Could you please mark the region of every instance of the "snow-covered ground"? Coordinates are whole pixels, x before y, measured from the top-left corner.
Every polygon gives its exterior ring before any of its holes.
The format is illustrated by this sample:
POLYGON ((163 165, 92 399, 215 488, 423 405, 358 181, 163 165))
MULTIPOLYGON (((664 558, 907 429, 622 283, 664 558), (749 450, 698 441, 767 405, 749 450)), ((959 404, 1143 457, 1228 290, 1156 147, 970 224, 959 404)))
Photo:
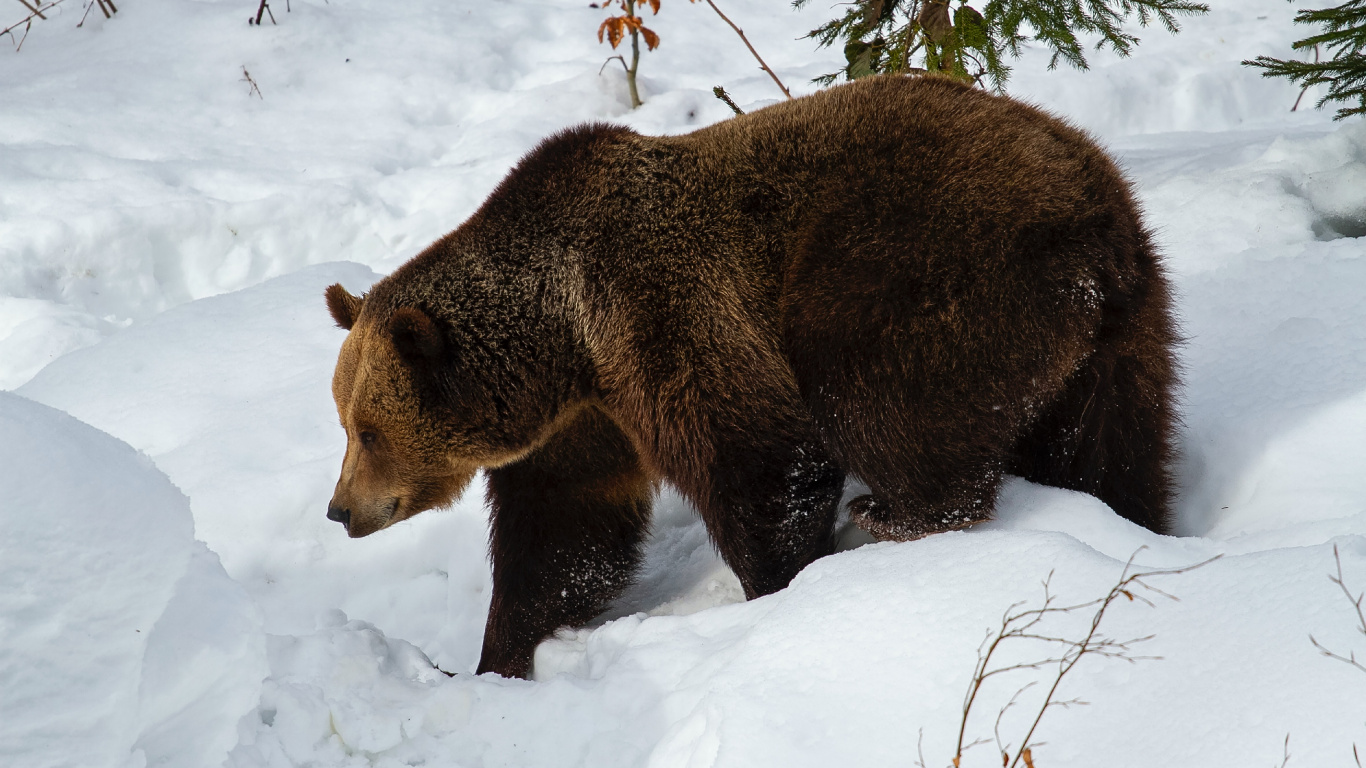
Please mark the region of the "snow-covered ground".
MULTIPOLYGON (((1289 109, 1298 90, 1238 65, 1245 57, 1288 52, 1295 7, 1279 0, 1216 0, 1177 37, 1149 29, 1131 60, 1095 53, 1092 72, 1045 71, 1046 55, 1033 49, 1017 67, 1011 90, 1092 130, 1129 168, 1176 279, 1187 342, 1178 537, 1157 537, 1127 523, 1091 497, 1012 480, 1003 492, 998 521, 971 531, 850 549, 812 565, 785 591, 747 604, 686 504, 665 492, 641 581, 598 626, 565 633, 538 649, 534 682, 473 677, 489 593, 482 492, 358 542, 323 517, 344 446, 328 387, 340 339, 320 299, 330 282, 361 290, 469 215, 518 157, 550 131, 586 120, 617 120, 645 132, 683 132, 730 116, 710 88, 722 84, 748 110, 780 97, 737 39, 705 5, 669 1, 650 23, 664 43, 642 59, 643 108, 629 112, 622 69, 594 39, 603 9, 541 0, 294 0, 275 26, 247 26, 256 2, 127 0, 112 20, 63 4, 33 26, 19 52, 0 37, 0 389, 0 469, 0 766, 152 766, 792 766, 949 764, 978 644, 1017 600, 1038 605, 1046 576, 1059 600, 1076 603, 1104 594, 1136 549, 1141 567, 1173 567, 1225 555, 1196 571, 1153 580, 1181 601, 1118 602, 1103 625, 1111 637, 1156 636, 1135 651, 1156 661, 1083 660, 1061 689, 1091 706, 1050 711, 1036 735, 1038 766, 1278 766, 1287 733, 1292 766, 1350 766, 1353 740, 1366 747, 1366 675, 1318 654, 1307 635, 1340 652, 1366 653, 1347 600, 1328 579, 1337 545, 1349 585, 1366 586, 1366 122, 1289 109)), ((796 93, 840 59, 799 37, 833 11, 816 1, 801 12, 758 0, 724 0, 723 6, 796 93)), ((1039 680, 1000 721, 1000 738, 1018 745, 1049 673, 1040 669, 989 683, 975 707, 967 738, 992 738, 996 715, 1020 686, 1039 680)), ((1041 658, 1045 650, 1022 642, 1003 651, 1006 665, 1041 658)), ((1079 637, 1087 616, 1060 616, 1048 631, 1079 637)), ((964 765, 999 764, 987 744, 967 753, 964 765)))

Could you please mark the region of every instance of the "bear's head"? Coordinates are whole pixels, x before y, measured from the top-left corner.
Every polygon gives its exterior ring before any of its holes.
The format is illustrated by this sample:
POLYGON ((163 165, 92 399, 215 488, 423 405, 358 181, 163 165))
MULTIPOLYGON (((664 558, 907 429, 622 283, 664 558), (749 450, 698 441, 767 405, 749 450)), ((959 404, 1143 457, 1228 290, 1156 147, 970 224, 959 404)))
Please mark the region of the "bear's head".
POLYGON ((327 305, 338 326, 349 331, 340 352, 332 384, 338 414, 348 440, 344 461, 327 517, 344 524, 351 538, 363 537, 423 511, 448 504, 460 495, 480 468, 496 468, 524 457, 576 413, 588 390, 589 370, 563 324, 529 313, 526 298, 489 297, 466 287, 460 306, 422 309, 425 299, 400 292, 403 284, 420 281, 394 274, 361 298, 335 284, 325 291, 327 305))
POLYGON ((428 509, 449 503, 465 489, 484 457, 461 454, 441 420, 441 410, 423 406, 431 397, 427 380, 444 355, 441 334, 429 316, 417 309, 401 308, 380 319, 364 312, 364 300, 347 292, 341 285, 332 285, 325 293, 329 309, 338 326, 350 331, 341 348, 331 387, 340 419, 348 440, 340 477, 328 509, 328 517, 343 524, 352 538, 365 536, 428 509))

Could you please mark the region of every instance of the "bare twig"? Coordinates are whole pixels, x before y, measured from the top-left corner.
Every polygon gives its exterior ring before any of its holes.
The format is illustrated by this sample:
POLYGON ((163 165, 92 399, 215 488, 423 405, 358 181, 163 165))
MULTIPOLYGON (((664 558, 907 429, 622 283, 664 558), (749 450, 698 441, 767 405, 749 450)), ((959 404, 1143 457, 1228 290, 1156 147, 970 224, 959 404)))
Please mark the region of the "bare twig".
POLYGON ((1283 754, 1283 762, 1276 768, 1286 768, 1289 762, 1290 756, 1288 745, 1289 745, 1290 734, 1287 733, 1284 741, 1283 754))
POLYGON ((259 27, 262 23, 263 14, 268 14, 273 25, 277 24, 267 0, 260 0, 257 12, 253 20, 249 16, 249 25, 253 24, 259 27))
MULTIPOLYGON (((1357 621, 1356 631, 1366 637, 1366 612, 1363 608, 1363 600, 1366 600, 1366 592, 1353 595, 1347 586, 1344 579, 1340 554, 1336 543, 1333 548, 1336 567, 1336 573, 1329 576, 1329 580, 1337 585, 1347 599, 1353 606, 1357 621)), ((1323 655, 1348 664, 1366 673, 1366 665, 1359 661, 1352 650, 1345 656, 1331 650, 1320 643, 1310 634, 1310 641, 1323 655)))
MULTIPOLYGON (((20 51, 24 42, 26 41, 27 35, 31 28, 31 19, 24 22, 24 32, 22 37, 17 41, 16 48, 16 53, 20 51)), ((9 30, 5 31, 9 33, 9 30)), ((12 33, 11 36, 13 38, 12 33)))
POLYGON ((993 730, 997 747, 1003 758, 1003 762, 1008 759, 1009 745, 1002 740, 1000 733, 1000 724, 1007 711, 1016 705, 1020 696, 1035 685, 1038 681, 1033 681, 1018 689, 1010 700, 999 712, 995 722, 993 730))
POLYGON ((712 0, 704 1, 736 32, 749 50, 759 63, 761 67, 773 80, 788 99, 793 99, 792 95, 773 71, 763 60, 745 36, 744 32, 721 11, 712 0))
MULTIPOLYGON (((1303 97, 1310 88, 1312 84, 1306 84, 1302 89, 1293 106, 1292 107, 1292 112, 1297 111, 1303 97)), ((1314 63, 1319 63, 1320 59, 1320 52, 1318 44, 1314 45, 1314 63)))
MULTIPOLYGON (((1155 576, 1183 574, 1219 559, 1219 555, 1197 564, 1177 569, 1164 569, 1133 573, 1129 573, 1138 551, 1128 559, 1119 581, 1102 600, 1092 620, 1088 633, 1082 641, 1073 645, 1063 653, 1063 661, 1045 698, 1044 703, 1023 739, 1021 749, 1008 768, 1014 768, 1022 759, 1028 764, 1032 762, 1027 754, 1031 745, 1031 739, 1048 708, 1062 680, 1086 654, 1093 652, 1092 645, 1107 610, 1121 595, 1133 602, 1141 597, 1135 592, 1135 587, 1159 594, 1173 600, 1177 598, 1148 584, 1143 580, 1155 576)), ((1125 643, 1116 643, 1114 647, 1125 648, 1128 643, 1142 642, 1143 638, 1125 643)), ((1152 605, 1151 601, 1143 597, 1142 601, 1152 605)), ((1125 658, 1122 654, 1116 658, 1125 658)))
POLYGON ((713 88, 714 95, 732 109, 736 115, 743 115, 744 113, 726 92, 724 88, 718 85, 713 88))
MULTIPOLYGON (((14 31, 22 27, 24 32, 16 41, 16 53, 20 50, 30 30, 35 19, 42 20, 49 19, 45 13, 66 0, 52 0, 48 3, 41 0, 18 0, 29 12, 25 18, 7 27, 0 31, 0 36, 9 35, 14 40, 14 31)), ((90 10, 98 4, 107 19, 118 10, 111 0, 90 0, 80 22, 75 26, 82 27, 90 10)))
POLYGON ((49 10, 65 0, 55 0, 45 3, 40 0, 36 0, 32 3, 27 0, 19 0, 29 12, 24 18, 0 31, 0 36, 8 34, 14 40, 14 30, 23 27, 23 35, 16 40, 16 53, 20 50, 35 19, 47 20, 43 12, 49 10))
POLYGON ((619 60, 625 70, 629 75, 629 69, 622 55, 617 55, 608 57, 600 68, 599 75, 600 76, 608 63, 612 60, 619 60))
MULTIPOLYGON (((28 2, 28 0, 19 0, 19 2, 25 6, 33 16, 37 16, 38 18, 46 20, 47 17, 43 15, 40 7, 36 7, 28 2)), ((41 6, 41 0, 39 0, 40 4, 41 6)))
POLYGON ((1032 749, 1043 744, 1031 740, 1048 709, 1086 705, 1078 699, 1055 700, 1061 681, 1086 655, 1120 659, 1130 662, 1159 658, 1134 655, 1134 646, 1151 639, 1152 635, 1120 641, 1100 634, 1100 626, 1108 609, 1121 597, 1153 606, 1150 594, 1176 600, 1174 596, 1147 582, 1152 577, 1185 573, 1208 564, 1219 557, 1181 568, 1133 572, 1133 563, 1142 547, 1126 563, 1118 581, 1103 597, 1071 605, 1058 605, 1051 589, 1052 572, 1043 580, 1044 600, 1039 608, 1023 609, 1019 601, 1005 609, 999 631, 988 631, 978 651, 978 660, 964 700, 953 765, 960 767, 963 753, 984 740, 964 744, 968 719, 984 683, 991 677, 1015 671, 1037 669, 1056 664, 1057 671, 1027 732, 1011 757, 1011 747, 1001 737, 1000 724, 1007 710, 1015 706, 1020 696, 1038 681, 1031 682, 1019 689, 997 716, 995 727, 996 744, 1007 768, 1013 768, 1022 763, 1028 768, 1033 766, 1032 749), (991 662, 1000 646, 1007 640, 1033 640, 1050 644, 1059 650, 1052 657, 1037 661, 1012 664, 993 668, 991 662), (1086 635, 1079 641, 1042 632, 1040 624, 1054 615, 1074 613, 1094 609, 1086 635))
POLYGON ((242 69, 244 77, 243 76, 242 81, 248 82, 250 86, 249 95, 254 94, 263 101, 263 96, 257 84, 247 70, 244 65, 242 69))

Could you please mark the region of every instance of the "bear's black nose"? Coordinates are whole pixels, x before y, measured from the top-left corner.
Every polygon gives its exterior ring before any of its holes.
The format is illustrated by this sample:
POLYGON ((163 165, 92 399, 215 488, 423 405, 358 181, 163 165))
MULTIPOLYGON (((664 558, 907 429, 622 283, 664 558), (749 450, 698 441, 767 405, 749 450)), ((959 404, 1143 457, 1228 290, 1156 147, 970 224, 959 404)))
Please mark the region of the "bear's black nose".
POLYGON ((349 527, 349 522, 351 514, 350 510, 335 506, 329 505, 327 513, 328 519, 341 523, 345 526, 349 527))

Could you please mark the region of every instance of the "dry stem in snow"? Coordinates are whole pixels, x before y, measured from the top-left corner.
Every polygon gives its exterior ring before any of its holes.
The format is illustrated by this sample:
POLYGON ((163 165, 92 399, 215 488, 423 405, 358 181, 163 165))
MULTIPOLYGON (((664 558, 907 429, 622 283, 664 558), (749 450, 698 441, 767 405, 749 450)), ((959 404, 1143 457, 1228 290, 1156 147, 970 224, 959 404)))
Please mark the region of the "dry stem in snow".
MULTIPOLYGON (((1356 631, 1366 638, 1366 613, 1363 609, 1363 601, 1366 597, 1366 590, 1353 595, 1345 582, 1340 554, 1336 543, 1333 548, 1335 564, 1335 573, 1329 576, 1330 581, 1336 585, 1353 607, 1357 622, 1356 631)), ((1323 655, 1347 664, 1366 673, 1366 665, 1357 659, 1354 650, 1349 649, 1345 656, 1324 646, 1311 633, 1310 638, 1311 642, 1323 655)), ((1353 743, 1353 756, 1358 767, 1363 766, 1357 744, 1353 743)))
MULTIPOLYGON (((1335 543, 1334 548, 1334 556, 1336 568, 1336 573, 1329 576, 1330 581, 1337 585, 1347 599, 1353 606, 1357 620, 1356 631, 1366 637, 1366 614, 1363 610, 1363 599, 1366 599, 1366 592, 1359 593, 1354 596, 1345 583, 1339 551, 1335 543)), ((1346 663, 1362 672, 1366 672, 1366 667, 1355 655, 1355 651, 1349 649, 1346 656, 1329 649, 1317 641, 1311 633, 1310 638, 1311 642, 1323 655, 1346 663)))
POLYGON ((1133 572, 1133 562, 1141 548, 1127 561, 1117 583, 1104 596, 1082 603, 1058 606, 1050 587, 1052 573, 1043 581, 1044 599, 1042 607, 1022 610, 1023 601, 1006 608, 999 631, 988 633, 978 651, 978 661, 964 699, 959 732, 952 763, 955 768, 960 768, 964 751, 989 741, 979 738, 964 745, 969 719, 981 689, 988 679, 1013 672, 1057 666, 1043 700, 1028 729, 1011 754, 1012 745, 1001 737, 1001 721, 1007 711, 1017 705, 1021 696, 1040 682, 1035 680, 1019 688, 998 714, 994 726, 995 741, 1005 767, 1014 768, 1022 764, 1027 768, 1034 768, 1033 749, 1043 744, 1032 739, 1044 715, 1052 708, 1087 704, 1079 699, 1055 700, 1061 681, 1086 656, 1109 657, 1131 662, 1159 657, 1134 655, 1134 646, 1151 639, 1153 635, 1121 640, 1100 634, 1100 626, 1108 610, 1120 597, 1154 606, 1149 594, 1175 600, 1179 599, 1147 582, 1152 577, 1186 573, 1216 560, 1219 556, 1186 567, 1133 572), (1000 646, 1008 640, 1032 640, 1046 643, 1055 650, 1052 656, 1036 661, 992 667, 991 663, 1000 646), (1054 615, 1080 612, 1095 609, 1086 634, 1079 640, 1047 634, 1042 624, 1054 615))

